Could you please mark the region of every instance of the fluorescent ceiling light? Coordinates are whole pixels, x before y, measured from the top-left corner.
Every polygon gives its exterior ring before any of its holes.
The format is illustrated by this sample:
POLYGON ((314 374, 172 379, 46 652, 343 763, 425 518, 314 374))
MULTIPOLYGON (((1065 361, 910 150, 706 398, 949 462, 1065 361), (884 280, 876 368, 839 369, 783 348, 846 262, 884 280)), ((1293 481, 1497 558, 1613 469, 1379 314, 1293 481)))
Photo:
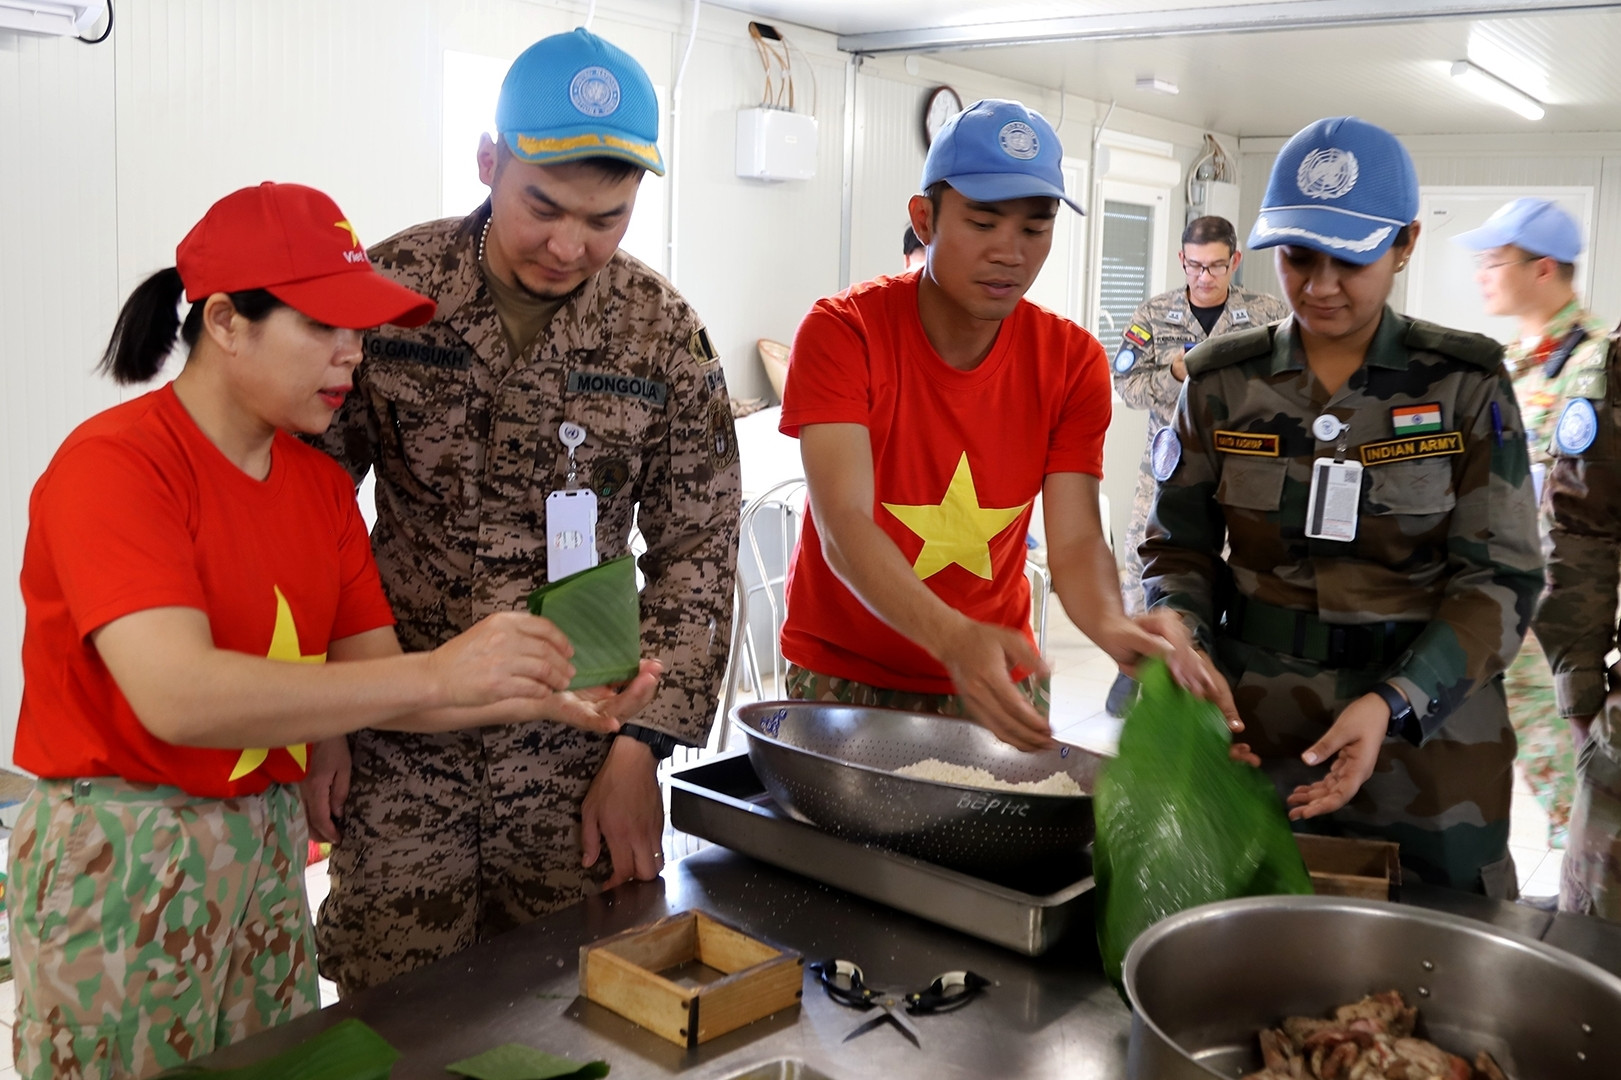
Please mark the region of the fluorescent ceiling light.
POLYGON ((1540 120, 1546 114, 1543 106, 1525 93, 1467 60, 1460 60, 1453 63, 1450 70, 1452 78, 1461 86, 1480 97, 1506 108, 1530 120, 1540 120))
POLYGON ((1134 82, 1137 89, 1171 95, 1179 94, 1179 87, 1174 81, 1156 76, 1138 76, 1134 82))

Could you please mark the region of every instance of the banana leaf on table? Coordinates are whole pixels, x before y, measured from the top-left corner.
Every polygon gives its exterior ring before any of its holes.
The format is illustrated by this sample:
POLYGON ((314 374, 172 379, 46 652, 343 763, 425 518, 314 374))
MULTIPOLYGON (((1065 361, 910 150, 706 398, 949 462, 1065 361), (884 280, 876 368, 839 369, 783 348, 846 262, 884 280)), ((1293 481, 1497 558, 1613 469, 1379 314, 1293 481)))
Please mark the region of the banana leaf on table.
POLYGON ((1312 886, 1279 795, 1263 771, 1229 757, 1231 738, 1219 708, 1177 685, 1162 661, 1153 658, 1139 666, 1140 697, 1127 714, 1116 757, 1104 764, 1093 795, 1097 829, 1094 851, 1099 946, 1107 976, 1120 989, 1123 959, 1136 937, 1162 918, 1201 904, 1245 896, 1312 893, 1312 886))
POLYGON ((641 650, 639 602, 635 581, 635 562, 631 556, 620 557, 538 587, 528 596, 528 611, 548 619, 559 627, 574 647, 572 661, 577 671, 569 686, 570 690, 621 683, 637 675, 641 650))
POLYGON ((230 1069, 209 1069, 187 1064, 163 1072, 155 1080, 387 1080, 399 1053, 375 1031, 359 1020, 346 1019, 273 1058, 253 1065, 230 1069))

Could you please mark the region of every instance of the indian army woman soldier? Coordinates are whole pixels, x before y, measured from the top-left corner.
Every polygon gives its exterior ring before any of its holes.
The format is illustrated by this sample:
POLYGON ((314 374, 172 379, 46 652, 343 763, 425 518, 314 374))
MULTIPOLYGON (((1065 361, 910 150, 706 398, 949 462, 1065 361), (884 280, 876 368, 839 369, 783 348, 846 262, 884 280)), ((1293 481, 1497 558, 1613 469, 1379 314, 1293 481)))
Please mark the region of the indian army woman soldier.
POLYGON ((1250 750, 1286 795, 1292 817, 1308 830, 1397 841, 1405 873, 1426 881, 1503 898, 1516 895, 1515 873, 1507 845, 1515 741, 1500 677, 1520 646, 1542 581, 1527 445, 1500 347, 1492 340, 1398 315, 1386 305, 1395 276, 1408 262, 1419 234, 1417 177, 1407 152, 1390 133, 1353 117, 1317 121, 1290 139, 1276 160, 1249 246, 1278 248, 1277 270, 1295 315, 1275 325, 1230 335, 1193 350, 1175 424, 1158 437, 1152 458, 1161 486, 1143 552, 1149 601, 1180 611, 1230 679, 1250 750))

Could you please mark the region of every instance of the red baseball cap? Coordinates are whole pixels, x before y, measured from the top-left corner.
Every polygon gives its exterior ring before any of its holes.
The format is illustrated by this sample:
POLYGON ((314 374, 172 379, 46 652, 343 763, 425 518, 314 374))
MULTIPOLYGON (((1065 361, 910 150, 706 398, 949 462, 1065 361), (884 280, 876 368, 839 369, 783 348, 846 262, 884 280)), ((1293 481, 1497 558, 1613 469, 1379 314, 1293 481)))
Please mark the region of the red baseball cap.
POLYGON ((435 301, 386 279, 374 269, 354 229, 337 205, 325 194, 308 186, 268 182, 239 190, 217 201, 176 247, 176 264, 190 301, 196 302, 213 294, 262 289, 310 318, 331 326, 362 329, 389 323, 417 327, 432 319, 435 301))

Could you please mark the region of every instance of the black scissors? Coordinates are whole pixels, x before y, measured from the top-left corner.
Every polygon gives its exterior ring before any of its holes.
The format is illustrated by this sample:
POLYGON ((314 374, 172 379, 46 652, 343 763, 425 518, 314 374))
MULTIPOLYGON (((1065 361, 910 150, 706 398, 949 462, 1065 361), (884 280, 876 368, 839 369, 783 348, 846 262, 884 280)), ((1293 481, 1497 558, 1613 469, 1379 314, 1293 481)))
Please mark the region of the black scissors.
POLYGON ((892 1024, 916 1046, 921 1048, 920 1034, 906 1014, 923 1015, 952 1011, 965 1005, 993 982, 970 971, 953 971, 939 976, 924 990, 908 993, 899 998, 890 993, 881 992, 867 985, 861 967, 840 958, 810 964, 829 997, 841 1004, 864 1011, 875 1008, 880 1012, 858 1025, 844 1037, 846 1042, 868 1032, 887 1022, 892 1024))

